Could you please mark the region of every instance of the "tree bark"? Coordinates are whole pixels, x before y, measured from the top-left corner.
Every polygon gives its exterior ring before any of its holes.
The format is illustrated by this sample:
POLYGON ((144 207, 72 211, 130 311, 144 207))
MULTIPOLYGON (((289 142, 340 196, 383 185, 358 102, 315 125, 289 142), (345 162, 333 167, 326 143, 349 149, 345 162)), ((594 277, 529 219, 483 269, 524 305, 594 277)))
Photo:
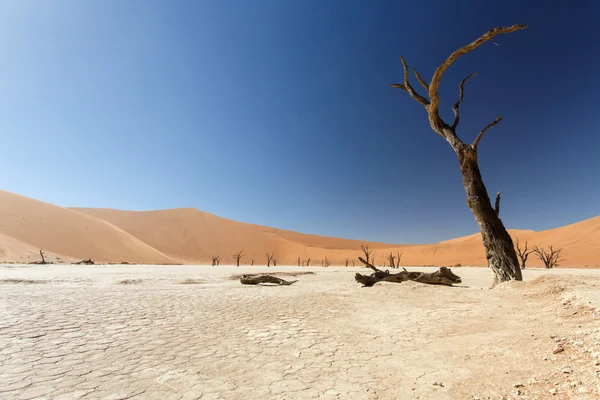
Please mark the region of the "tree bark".
POLYGON ((291 285, 298 281, 286 281, 282 279, 269 275, 260 275, 256 276, 250 275, 242 275, 240 281, 242 284, 255 285, 262 283, 271 283, 281 285, 291 285))
POLYGON ((474 215, 479 226, 488 263, 494 274, 493 286, 500 282, 512 280, 522 280, 521 270, 512 239, 492 205, 479 169, 476 149, 469 145, 461 144, 455 147, 461 170, 463 183, 467 197, 466 203, 474 215))

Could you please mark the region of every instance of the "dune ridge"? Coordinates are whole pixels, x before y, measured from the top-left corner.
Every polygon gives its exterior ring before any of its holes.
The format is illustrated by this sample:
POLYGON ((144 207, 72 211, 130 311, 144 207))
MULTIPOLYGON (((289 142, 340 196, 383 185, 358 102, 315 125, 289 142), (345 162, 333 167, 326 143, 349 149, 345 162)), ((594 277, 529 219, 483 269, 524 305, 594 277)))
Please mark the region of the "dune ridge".
MULTIPOLYGON (((484 250, 478 233, 433 244, 413 245, 390 244, 337 238, 306 234, 230 220, 191 208, 148 211, 131 211, 91 208, 65 208, 4 191, 0 192, 0 261, 27 262, 39 259, 39 249, 43 248, 47 256, 69 261, 91 258, 97 262, 168 263, 204 264, 210 262, 212 256, 220 255, 222 264, 232 264, 232 253, 242 250, 246 253, 241 264, 263 265, 266 261, 265 253, 274 252, 279 265, 296 265, 299 256, 301 261, 311 258, 311 265, 320 265, 326 257, 334 265, 344 265, 346 258, 351 260, 362 254, 359 247, 364 242, 373 249, 376 263, 382 265, 385 253, 403 253, 402 265, 486 265, 484 250)), ((552 244, 563 247, 564 267, 600 267, 600 216, 562 227, 538 232, 527 230, 508 230, 512 236, 532 245, 546 246, 552 244)), ((531 254, 527 266, 541 267, 541 262, 531 254)))

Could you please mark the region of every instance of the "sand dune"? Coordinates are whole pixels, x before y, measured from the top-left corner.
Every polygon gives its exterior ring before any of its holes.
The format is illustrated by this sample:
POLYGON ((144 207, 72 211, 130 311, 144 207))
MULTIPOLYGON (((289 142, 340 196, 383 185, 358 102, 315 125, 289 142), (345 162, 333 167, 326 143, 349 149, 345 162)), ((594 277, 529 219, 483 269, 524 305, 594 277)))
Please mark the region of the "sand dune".
MULTIPOLYGON (((212 255, 220 255, 222 264, 232 264, 232 253, 243 249, 246 254, 241 264, 264 265, 266 252, 274 252, 279 264, 295 265, 299 256, 302 261, 311 258, 311 265, 320 265, 326 256, 335 265, 344 265, 346 258, 353 260, 360 254, 361 241, 311 235, 229 220, 191 208, 139 212, 108 209, 63 208, 0 190, 0 247, 4 253, 0 258, 4 261, 30 261, 37 258, 40 247, 49 255, 67 260, 90 258, 104 262, 171 263, 208 263, 212 255)), ((528 230, 509 230, 510 234, 531 246, 552 244, 563 248, 564 266, 583 267, 600 266, 600 216, 571 225, 540 232, 528 230)), ((403 253, 402 261, 403 265, 487 265, 480 235, 476 234, 452 239, 435 244, 413 245, 401 245, 367 242, 374 251, 376 263, 382 265, 386 254, 391 251, 403 253)), ((532 267, 543 265, 532 255, 527 263, 532 267)))
POLYGON ((155 249, 119 228, 95 217, 0 190, 0 245, 6 252, 11 251, 7 261, 29 261, 32 257, 31 251, 39 256, 39 248, 44 249, 47 253, 67 259, 79 259, 90 258, 110 262, 119 262, 125 260, 132 262, 167 263, 173 261, 155 249))

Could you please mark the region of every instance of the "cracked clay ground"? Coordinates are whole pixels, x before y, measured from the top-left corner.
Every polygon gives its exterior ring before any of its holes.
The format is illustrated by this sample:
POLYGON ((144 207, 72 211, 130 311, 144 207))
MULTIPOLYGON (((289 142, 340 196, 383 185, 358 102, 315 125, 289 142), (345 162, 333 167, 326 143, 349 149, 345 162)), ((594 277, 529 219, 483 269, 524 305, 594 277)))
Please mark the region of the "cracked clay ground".
POLYGON ((352 277, 359 268, 338 268, 151 266, 0 266, 0 399, 311 399, 475 399, 600 398, 600 319, 597 293, 600 286, 600 271, 551 271, 551 275, 539 278, 545 271, 525 270, 526 283, 509 283, 492 290, 486 289, 492 279, 485 268, 457 268, 452 270, 463 278, 463 287, 451 288, 413 284, 379 284, 372 288, 361 288, 352 277), (229 277, 233 274, 262 271, 316 271, 315 275, 300 275, 292 287, 243 286, 229 277))

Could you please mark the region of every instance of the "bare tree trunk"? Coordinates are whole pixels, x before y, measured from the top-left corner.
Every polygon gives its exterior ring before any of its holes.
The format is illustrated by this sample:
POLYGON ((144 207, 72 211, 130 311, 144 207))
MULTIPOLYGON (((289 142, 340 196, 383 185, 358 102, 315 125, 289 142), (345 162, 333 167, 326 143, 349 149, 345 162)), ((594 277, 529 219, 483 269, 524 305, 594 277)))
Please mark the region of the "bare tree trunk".
POLYGON ((527 28, 527 25, 513 25, 506 27, 497 27, 486 32, 474 41, 458 49, 450 54, 443 63, 438 66, 434 72, 431 80, 428 84, 415 69, 413 69, 417 80, 426 91, 429 99, 419 94, 412 86, 409 81, 409 70, 406 61, 400 56, 404 72, 404 82, 390 86, 407 91, 412 98, 424 106, 432 130, 446 140, 454 150, 458 157, 464 185, 467 196, 467 204, 479 224, 488 263, 494 274, 494 285, 499 282, 511 280, 522 280, 522 275, 519 266, 516 253, 510 236, 499 218, 500 192, 496 197, 496 209, 493 208, 488 194, 482 179, 477 160, 477 148, 484 134, 491 128, 497 125, 504 117, 499 116, 479 133, 471 145, 466 144, 457 136, 456 129, 460 121, 460 105, 464 96, 464 84, 476 74, 474 73, 468 76, 459 83, 459 98, 452 108, 454 115, 454 120, 451 124, 443 120, 439 113, 440 100, 438 91, 443 74, 458 58, 472 51, 488 41, 494 41, 495 36, 512 33, 527 28))
POLYGON ((512 239, 498 216, 497 211, 493 208, 479 169, 476 149, 470 146, 458 145, 456 150, 461 170, 463 183, 467 196, 467 205, 474 215, 480 229, 489 267, 493 270, 494 276, 493 286, 499 282, 514 280, 522 280, 522 275, 512 239))

